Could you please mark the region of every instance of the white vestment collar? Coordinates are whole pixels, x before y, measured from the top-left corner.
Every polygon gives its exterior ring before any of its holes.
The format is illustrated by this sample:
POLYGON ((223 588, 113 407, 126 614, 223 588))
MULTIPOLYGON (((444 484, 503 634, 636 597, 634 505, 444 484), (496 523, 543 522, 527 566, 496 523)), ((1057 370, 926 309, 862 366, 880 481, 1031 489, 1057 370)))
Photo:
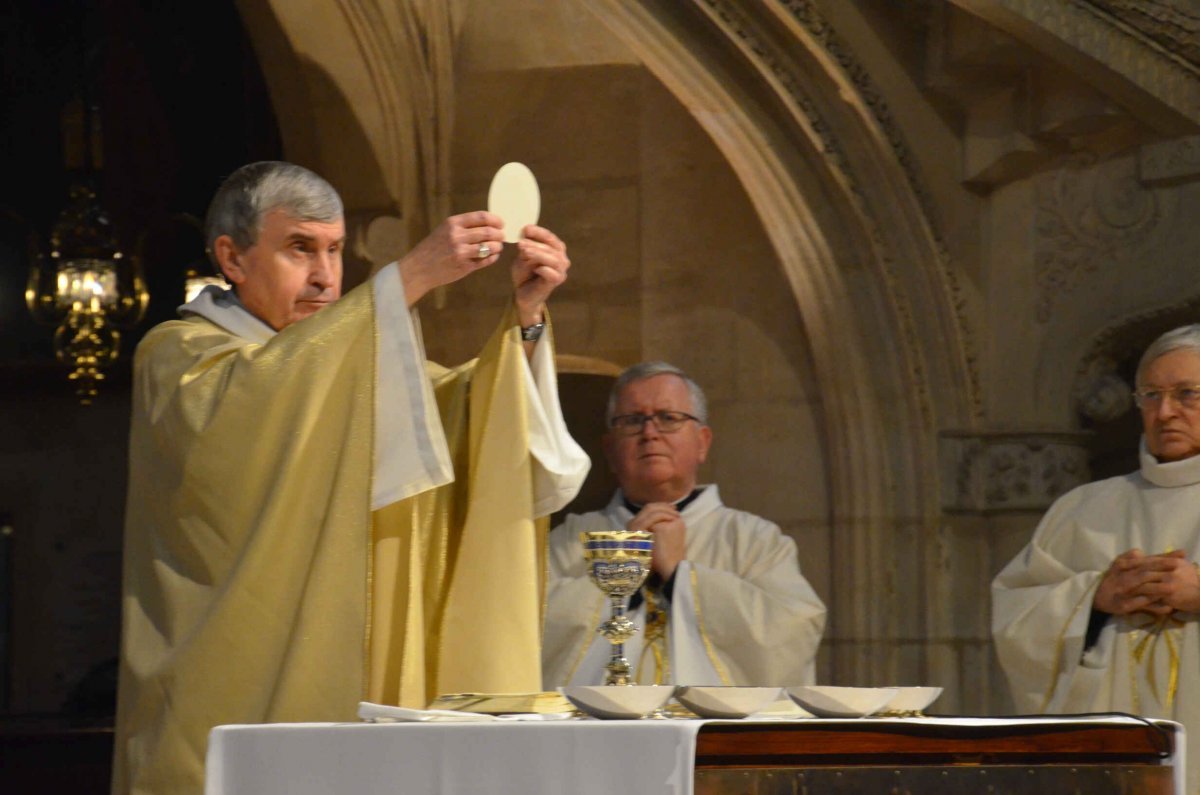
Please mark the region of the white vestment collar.
POLYGON ((1148 452, 1143 436, 1140 445, 1139 455, 1141 475, 1149 482, 1159 487, 1173 487, 1188 486, 1200 483, 1200 456, 1195 456, 1178 461, 1162 463, 1157 461, 1153 455, 1148 452))
POLYGON ((192 301, 178 307, 181 317, 191 314, 203 317, 233 334, 249 341, 262 344, 271 339, 277 332, 247 309, 232 289, 224 289, 216 285, 206 285, 192 301))

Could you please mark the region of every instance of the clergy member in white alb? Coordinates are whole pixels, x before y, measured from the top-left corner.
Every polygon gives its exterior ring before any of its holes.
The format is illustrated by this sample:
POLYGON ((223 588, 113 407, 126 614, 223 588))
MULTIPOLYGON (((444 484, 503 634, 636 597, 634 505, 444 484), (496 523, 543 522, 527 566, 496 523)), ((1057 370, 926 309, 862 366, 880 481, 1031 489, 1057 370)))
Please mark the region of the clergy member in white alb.
POLYGON ((722 505, 716 485, 697 485, 698 468, 706 459, 712 439, 703 390, 678 368, 659 361, 629 367, 616 381, 609 399, 604 451, 621 487, 603 511, 570 516, 550 534, 550 569, 543 651, 544 682, 547 688, 570 684, 602 684, 612 645, 595 632, 609 601, 588 578, 579 536, 581 531, 623 528, 654 533, 652 572, 645 586, 630 599, 630 617, 640 630, 625 646, 635 682, 643 684, 730 685, 803 685, 814 681, 814 661, 825 620, 825 607, 800 572, 795 542, 770 521, 722 505))
POLYGON ((234 289, 211 288, 181 309, 181 317, 148 332, 135 356, 124 572, 122 648, 114 765, 115 794, 196 795, 202 792, 207 734, 216 724, 354 720, 360 699, 422 708, 439 692, 537 690, 541 683, 539 644, 546 514, 570 501, 588 468, 587 458, 565 431, 557 401, 553 356, 543 317, 546 299, 567 276, 566 247, 550 230, 527 225, 512 262, 512 304, 477 361, 449 370, 426 362, 410 309, 427 292, 496 262, 503 245, 502 219, 485 211, 452 216, 404 257, 341 297, 345 228, 341 198, 321 177, 292 164, 271 162, 246 165, 227 178, 210 205, 207 230, 211 255, 234 289))
POLYGON ((1196 561, 1200 560, 1200 324, 1168 331, 1152 343, 1139 361, 1134 396, 1143 420, 1139 471, 1078 487, 1060 498, 1046 514, 1026 548, 1000 572, 993 584, 993 637, 1018 710, 1024 713, 1074 713, 1116 711, 1179 721, 1187 727, 1188 792, 1200 791, 1200 585, 1196 561))

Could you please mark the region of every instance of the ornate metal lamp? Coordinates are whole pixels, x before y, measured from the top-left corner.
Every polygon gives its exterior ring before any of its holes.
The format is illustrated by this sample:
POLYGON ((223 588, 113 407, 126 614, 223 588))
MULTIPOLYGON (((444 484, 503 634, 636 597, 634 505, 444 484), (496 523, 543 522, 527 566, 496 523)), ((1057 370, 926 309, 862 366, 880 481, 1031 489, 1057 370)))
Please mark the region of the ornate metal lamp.
POLYGON ((90 404, 104 375, 100 370, 117 359, 120 341, 118 328, 134 326, 144 316, 149 297, 138 263, 121 253, 107 215, 101 206, 89 181, 82 179, 71 185, 69 201, 51 231, 49 256, 39 258, 31 269, 26 290, 26 303, 35 319, 56 326, 54 346, 58 360, 74 368, 67 378, 76 382, 76 392, 82 404, 90 404))
POLYGON ((68 379, 75 381, 81 404, 88 405, 97 394, 97 384, 105 378, 101 370, 117 358, 120 340, 118 328, 131 327, 142 319, 150 299, 136 258, 127 257, 121 250, 108 216, 98 200, 94 184, 103 160, 100 112, 89 99, 90 91, 86 54, 81 54, 81 93, 65 105, 62 114, 65 166, 73 176, 67 203, 49 233, 49 254, 36 257, 28 279, 25 296, 28 308, 36 320, 55 326, 54 347, 58 360, 73 367, 68 379))

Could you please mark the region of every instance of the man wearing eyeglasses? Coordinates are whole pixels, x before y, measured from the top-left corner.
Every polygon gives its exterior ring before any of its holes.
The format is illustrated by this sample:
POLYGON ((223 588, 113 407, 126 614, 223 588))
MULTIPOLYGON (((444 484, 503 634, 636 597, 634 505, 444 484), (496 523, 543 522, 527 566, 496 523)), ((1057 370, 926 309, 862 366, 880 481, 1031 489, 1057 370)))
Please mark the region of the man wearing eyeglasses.
MULTIPOLYGON (((1180 721, 1188 727, 1188 760, 1200 759, 1200 581, 1196 561, 1200 559, 1200 324, 1168 331, 1152 343, 1139 361, 1134 396, 1143 424, 1139 471, 1082 486, 1061 497, 1048 511, 1028 545, 993 582, 993 636, 1019 712, 1072 713, 1115 710, 1180 721)), ((1200 791, 1200 765, 1189 765, 1187 792, 1200 791)))
POLYGON ((799 571, 795 542, 770 521, 723 506, 716 485, 697 485, 698 470, 707 457, 712 440, 703 390, 678 368, 660 361, 631 366, 615 382, 606 411, 605 456, 621 487, 603 511, 570 516, 550 534, 550 572, 543 651, 544 684, 548 688, 566 684, 601 684, 612 645, 595 631, 607 600, 588 578, 579 536, 582 531, 621 528, 648 531, 654 535, 653 571, 642 590, 630 598, 629 611, 640 631, 625 646, 634 681, 643 684, 793 685, 813 682, 815 656, 825 621, 825 607, 799 571))

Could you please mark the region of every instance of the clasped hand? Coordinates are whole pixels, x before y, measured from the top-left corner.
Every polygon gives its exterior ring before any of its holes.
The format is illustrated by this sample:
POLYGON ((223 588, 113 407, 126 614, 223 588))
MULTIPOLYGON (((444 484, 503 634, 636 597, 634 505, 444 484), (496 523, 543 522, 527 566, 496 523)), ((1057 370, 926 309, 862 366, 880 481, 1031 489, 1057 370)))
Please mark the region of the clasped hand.
POLYGON ((654 534, 654 546, 651 567, 664 581, 669 580, 686 554, 686 526, 679 512, 672 503, 647 503, 628 524, 627 529, 631 531, 645 531, 654 534))
POLYGON ((1142 612, 1157 616, 1168 615, 1176 611, 1189 612, 1200 612, 1200 575, 1195 564, 1187 559, 1182 549, 1148 556, 1138 549, 1130 549, 1116 558, 1104 574, 1093 600, 1093 608, 1114 615, 1125 615, 1142 612))

